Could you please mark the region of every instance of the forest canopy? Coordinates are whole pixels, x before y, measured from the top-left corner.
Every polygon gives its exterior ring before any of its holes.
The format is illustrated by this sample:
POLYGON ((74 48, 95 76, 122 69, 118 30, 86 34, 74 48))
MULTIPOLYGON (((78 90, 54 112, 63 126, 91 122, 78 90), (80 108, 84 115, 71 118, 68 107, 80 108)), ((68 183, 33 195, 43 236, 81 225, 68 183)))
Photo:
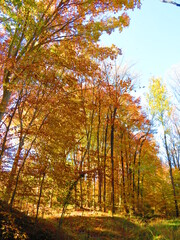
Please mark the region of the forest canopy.
POLYGON ((134 97, 133 92, 135 87, 133 76, 128 67, 118 64, 117 57, 121 54, 121 50, 115 46, 103 48, 99 41, 101 35, 105 32, 110 34, 116 29, 122 30, 129 25, 130 21, 127 11, 140 6, 140 0, 124 1, 109 1, 55 0, 38 1, 34 0, 1 0, 0 7, 0 144, 0 199, 8 203, 11 210, 15 208, 38 219, 39 213, 46 214, 56 211, 61 212, 60 225, 68 205, 72 205, 75 210, 92 210, 115 213, 144 215, 179 216, 180 177, 179 148, 179 127, 176 114, 178 110, 171 103, 168 97, 167 90, 160 79, 153 78, 150 83, 148 99, 153 119, 149 118, 148 111, 143 110, 140 98, 134 97), (154 118, 162 127, 166 161, 162 161, 160 156, 154 128, 154 118))

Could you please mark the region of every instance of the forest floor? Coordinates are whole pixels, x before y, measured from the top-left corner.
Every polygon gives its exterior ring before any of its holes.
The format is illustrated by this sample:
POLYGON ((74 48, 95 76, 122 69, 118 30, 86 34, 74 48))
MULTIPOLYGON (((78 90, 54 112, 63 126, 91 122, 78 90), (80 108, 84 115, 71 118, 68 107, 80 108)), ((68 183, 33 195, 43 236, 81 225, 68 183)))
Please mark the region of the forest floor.
POLYGON ((29 217, 17 211, 9 212, 7 208, 0 206, 0 240, 23 240, 27 239, 32 240, 82 240, 88 239, 93 240, 114 240, 118 239, 147 240, 180 240, 180 219, 173 219, 169 220, 161 219, 151 219, 147 220, 140 218, 131 216, 131 217, 116 216, 112 217, 102 213, 94 213, 94 214, 74 212, 69 215, 64 217, 62 226, 60 231, 58 225, 59 218, 51 216, 44 219, 39 219, 38 223, 34 223, 34 218, 29 217))
POLYGON ((75 212, 74 216, 65 216, 62 227, 63 231, 69 235, 67 239, 82 240, 88 239, 103 240, 114 240, 118 239, 125 240, 156 240, 154 239, 163 240, 180 240, 180 219, 168 219, 153 218, 148 220, 138 217, 130 216, 132 217, 126 217, 115 215, 114 217, 108 216, 103 213, 95 213, 91 215, 83 213, 81 216, 77 216, 75 212))

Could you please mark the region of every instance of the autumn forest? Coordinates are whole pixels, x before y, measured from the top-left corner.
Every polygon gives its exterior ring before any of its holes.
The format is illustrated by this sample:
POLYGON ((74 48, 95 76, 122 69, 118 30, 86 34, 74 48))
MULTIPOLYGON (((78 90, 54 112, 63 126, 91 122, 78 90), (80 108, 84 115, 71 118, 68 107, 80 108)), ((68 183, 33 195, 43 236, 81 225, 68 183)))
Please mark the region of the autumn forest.
MULTIPOLYGON (((99 40, 103 33, 111 34, 117 27, 121 31, 131 23, 127 12, 141 6, 140 0, 122 1, 44 0, 0 0, 0 206, 0 239, 179 239, 180 189, 180 176, 179 143, 180 138, 179 109, 169 96, 169 89, 160 78, 152 78, 149 83, 149 90, 146 95, 147 109, 142 104, 141 98, 134 95, 136 78, 132 73, 130 68, 118 61, 118 57, 122 54, 120 49, 114 45, 110 47, 102 46, 99 40), (174 224, 173 230, 167 225, 167 232, 157 232, 155 228, 147 226, 151 219, 163 219, 174 224), (119 228, 110 233, 104 232, 102 225, 108 222, 107 229, 119 228), (54 231, 49 236, 47 231, 54 231), (160 130, 160 138, 156 136, 160 130)), ((173 90, 174 97, 178 101, 179 93, 177 88, 173 90)))

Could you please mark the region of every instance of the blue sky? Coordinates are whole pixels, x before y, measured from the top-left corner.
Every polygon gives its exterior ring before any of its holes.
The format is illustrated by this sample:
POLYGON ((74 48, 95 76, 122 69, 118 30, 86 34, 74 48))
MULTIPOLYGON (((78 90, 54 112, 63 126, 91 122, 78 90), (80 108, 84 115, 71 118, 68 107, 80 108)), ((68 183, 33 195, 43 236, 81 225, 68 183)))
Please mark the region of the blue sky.
MULTIPOLYGON (((115 31, 111 36, 104 34, 101 38, 102 44, 110 46, 114 44, 122 49, 123 56, 123 62, 124 62, 130 65, 134 64, 133 69, 139 75, 137 83, 137 90, 133 95, 137 97, 140 96, 142 100, 142 105, 146 107, 146 96, 148 89, 149 79, 153 77, 161 77, 167 84, 172 81, 171 76, 173 73, 173 69, 179 68, 178 72, 180 73, 180 7, 177 7, 171 4, 163 3, 159 0, 142 0, 142 4, 141 9, 136 9, 128 13, 131 19, 129 27, 124 29, 122 33, 115 31), (145 86, 145 88, 138 89, 138 86, 145 86)), ((160 129, 156 137, 161 142, 160 138, 161 134, 160 129)), ((162 145, 160 143, 162 156, 164 154, 162 145)), ((180 0, 176 1, 180 4, 180 0)))
MULTIPOLYGON (((135 64, 133 68, 140 76, 139 81, 140 86, 147 86, 150 78, 154 76, 157 77, 161 77, 167 81, 170 81, 168 74, 175 65, 180 67, 180 7, 177 7, 171 4, 163 3, 159 0, 142 0, 142 4, 141 9, 136 9, 128 13, 131 19, 129 27, 124 29, 122 33, 115 31, 111 36, 104 34, 101 38, 103 45, 109 45, 114 44, 122 49, 123 55, 123 61, 130 65, 135 64)), ((146 87, 143 91, 147 91, 146 87)))

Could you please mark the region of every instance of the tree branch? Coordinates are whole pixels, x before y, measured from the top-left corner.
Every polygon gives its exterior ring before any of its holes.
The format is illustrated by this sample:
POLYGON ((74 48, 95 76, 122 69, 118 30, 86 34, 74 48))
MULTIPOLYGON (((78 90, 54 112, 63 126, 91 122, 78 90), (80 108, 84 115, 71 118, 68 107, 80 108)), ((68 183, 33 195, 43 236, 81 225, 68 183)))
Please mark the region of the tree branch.
POLYGON ((178 6, 176 7, 180 7, 180 3, 176 3, 175 1, 169 0, 160 0, 164 3, 168 3, 178 6))

